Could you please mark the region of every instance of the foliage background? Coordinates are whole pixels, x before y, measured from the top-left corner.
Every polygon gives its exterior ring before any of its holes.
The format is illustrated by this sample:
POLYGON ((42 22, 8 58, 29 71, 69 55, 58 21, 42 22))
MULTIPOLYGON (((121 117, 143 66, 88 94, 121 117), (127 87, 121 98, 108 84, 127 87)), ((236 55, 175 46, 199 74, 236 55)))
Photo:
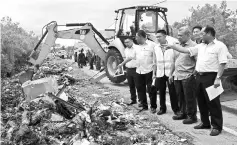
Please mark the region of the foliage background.
POLYGON ((226 1, 222 1, 220 8, 216 5, 204 4, 206 5, 202 7, 198 6, 197 8, 193 8, 193 7, 190 9, 191 15, 190 17, 184 18, 181 22, 177 22, 173 23, 172 27, 174 32, 174 36, 177 36, 177 32, 180 27, 185 26, 189 26, 191 30, 194 26, 199 25, 204 26, 209 25, 214 27, 216 31, 216 37, 219 41, 220 40, 226 44, 230 52, 233 56, 235 58, 237 58, 237 20, 236 16, 237 12, 232 10, 228 9, 226 1))
POLYGON ((34 47, 38 41, 38 37, 35 35, 33 31, 28 32, 19 26, 19 23, 15 22, 14 23, 10 17, 5 17, 1 19, 1 76, 3 77, 5 76, 7 72, 19 72, 24 66, 26 64, 27 58, 34 47))

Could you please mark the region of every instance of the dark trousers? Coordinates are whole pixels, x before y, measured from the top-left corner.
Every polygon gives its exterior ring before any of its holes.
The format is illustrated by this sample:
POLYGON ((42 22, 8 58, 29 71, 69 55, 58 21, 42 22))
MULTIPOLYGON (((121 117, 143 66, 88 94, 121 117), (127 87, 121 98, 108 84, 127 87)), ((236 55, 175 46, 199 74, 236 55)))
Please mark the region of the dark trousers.
POLYGON ((136 72, 136 68, 127 68, 126 78, 127 78, 129 86, 131 97, 131 101, 133 102, 137 102, 136 87, 137 76, 136 72))
POLYGON ((196 82, 194 76, 190 76, 189 78, 182 80, 175 80, 174 82, 177 96, 180 110, 180 114, 182 115, 186 115, 191 118, 196 118, 197 110, 197 104, 195 94, 195 84, 196 82))
POLYGON ((83 68, 83 64, 84 66, 83 62, 78 61, 80 62, 78 62, 78 67, 81 68, 83 68))
POLYGON ((137 85, 138 98, 140 99, 141 103, 143 106, 143 108, 148 108, 147 101, 146 91, 147 92, 148 92, 151 102, 151 106, 152 108, 156 106, 153 106, 154 101, 153 103, 152 98, 151 92, 152 76, 152 72, 145 74, 140 74, 136 73, 137 75, 137 81, 136 85, 137 83, 136 87, 137 85))
POLYGON ((217 73, 213 72, 214 73, 205 73, 201 75, 197 74, 196 83, 196 96, 197 96, 199 111, 200 109, 201 120, 204 125, 210 125, 209 114, 210 111, 211 121, 211 125, 214 126, 212 127, 221 131, 223 127, 223 121, 222 110, 220 102, 220 96, 219 96, 214 99, 210 101, 208 95, 206 91, 206 88, 213 85, 216 77, 217 73))
POLYGON ((174 113, 179 112, 178 100, 176 95, 174 83, 171 83, 171 85, 168 81, 168 77, 166 76, 161 77, 157 78, 157 84, 159 87, 158 89, 160 94, 159 99, 160 97, 160 110, 166 111, 167 110, 166 103, 166 87, 168 83, 168 86, 170 98, 171 107, 174 113))
POLYGON ((95 57, 94 59, 94 55, 93 57, 91 57, 89 64, 90 65, 90 69, 94 69, 93 65, 95 57))

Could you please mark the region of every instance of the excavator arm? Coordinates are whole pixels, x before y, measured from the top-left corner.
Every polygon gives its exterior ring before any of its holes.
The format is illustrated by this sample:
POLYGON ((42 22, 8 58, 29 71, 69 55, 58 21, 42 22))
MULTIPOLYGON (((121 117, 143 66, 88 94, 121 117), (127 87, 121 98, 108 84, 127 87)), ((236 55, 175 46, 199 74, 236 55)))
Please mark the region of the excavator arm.
MULTIPOLYGON (((107 44, 109 44, 109 42, 95 29, 91 23, 80 23, 68 24, 64 25, 68 27, 73 26, 83 26, 80 28, 76 28, 67 30, 59 31, 57 30, 58 26, 56 22, 52 22, 46 26, 46 30, 38 44, 36 46, 32 53, 31 53, 29 62, 33 64, 35 66, 40 66, 43 62, 44 60, 50 52, 52 46, 54 45, 57 38, 68 39, 76 39, 81 41, 85 43, 88 47, 92 49, 92 51, 98 55, 104 61, 106 57, 106 53, 98 41, 95 37, 95 33, 96 34, 107 44), (44 43, 42 44, 40 52, 37 58, 32 57, 33 55, 44 38, 45 37, 46 37, 44 43)), ((64 26, 63 25, 59 25, 62 26, 64 26)))
POLYGON ((20 81, 22 84, 27 81, 32 79, 33 73, 34 75, 34 70, 39 68, 42 64, 45 59, 50 52, 51 51, 51 47, 55 45, 55 42, 57 38, 68 39, 76 39, 81 41, 85 43, 88 47, 92 49, 92 51, 98 55, 102 60, 106 60, 106 53, 98 41, 95 36, 95 34, 109 46, 109 42, 95 29, 91 23, 76 23, 63 25, 59 25, 54 21, 46 25, 46 29, 41 38, 30 55, 29 58, 29 63, 33 65, 34 69, 32 71, 32 68, 25 71, 25 73, 21 74, 20 77, 20 81), (58 26, 62 26, 71 27, 79 26, 81 28, 77 28, 66 30, 58 31, 58 26), (37 51, 40 47, 39 54, 38 51, 37 51))

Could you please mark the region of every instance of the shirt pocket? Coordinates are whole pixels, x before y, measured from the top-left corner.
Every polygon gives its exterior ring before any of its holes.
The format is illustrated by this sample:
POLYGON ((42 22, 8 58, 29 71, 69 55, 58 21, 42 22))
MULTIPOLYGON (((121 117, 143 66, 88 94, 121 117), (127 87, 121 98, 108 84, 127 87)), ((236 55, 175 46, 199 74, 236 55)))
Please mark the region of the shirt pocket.
POLYGON ((152 57, 152 51, 146 50, 144 52, 144 56, 148 57, 152 57))
POLYGON ((205 60, 208 61, 212 62, 215 61, 216 61, 217 57, 217 53, 213 52, 207 52, 207 55, 205 60))

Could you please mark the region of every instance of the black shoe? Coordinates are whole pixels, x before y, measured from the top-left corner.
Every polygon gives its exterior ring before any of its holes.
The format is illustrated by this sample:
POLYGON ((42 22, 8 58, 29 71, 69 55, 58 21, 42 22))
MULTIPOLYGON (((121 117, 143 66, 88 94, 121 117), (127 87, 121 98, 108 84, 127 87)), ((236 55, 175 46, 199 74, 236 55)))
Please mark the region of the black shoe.
POLYGON ((177 115, 172 117, 174 121, 175 120, 180 120, 188 118, 186 116, 186 115, 179 114, 177 115))
POLYGON ((180 112, 175 112, 173 113, 177 116, 179 113, 180 112))
POLYGON ((210 136, 216 136, 220 134, 222 132, 220 130, 216 129, 213 128, 211 131, 210 136))
POLYGON ((139 110, 138 113, 145 111, 149 110, 147 109, 149 108, 143 108, 139 110))
POLYGON ((192 124, 197 122, 197 118, 195 117, 192 118, 188 117, 187 119, 183 120, 183 124, 192 124))
POLYGON ((198 124, 200 125, 194 126, 194 129, 210 129, 212 127, 209 125, 205 125, 202 123, 198 124))
POLYGON ((127 104, 129 106, 137 103, 138 102, 133 102, 133 101, 127 104))
POLYGON ((156 109, 155 108, 151 108, 151 112, 152 114, 156 113, 156 109))
POLYGON ((162 110, 160 110, 157 114, 157 115, 161 115, 166 113, 166 111, 162 110))

